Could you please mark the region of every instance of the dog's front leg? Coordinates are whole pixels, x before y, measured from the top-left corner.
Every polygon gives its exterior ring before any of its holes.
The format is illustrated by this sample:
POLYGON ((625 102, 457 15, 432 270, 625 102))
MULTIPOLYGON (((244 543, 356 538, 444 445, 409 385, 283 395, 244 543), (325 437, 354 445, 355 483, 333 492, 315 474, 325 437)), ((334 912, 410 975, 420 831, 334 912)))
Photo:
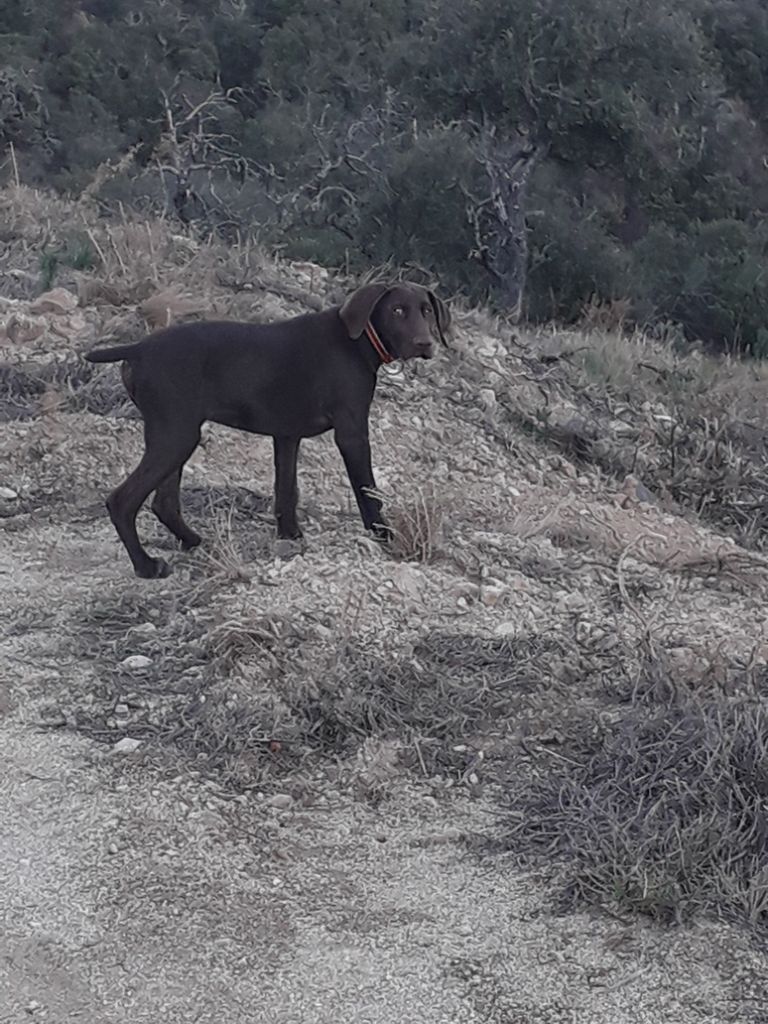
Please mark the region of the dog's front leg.
POLYGON ((374 494, 376 487, 372 469, 367 423, 363 425, 356 425, 354 429, 337 427, 335 431, 335 441, 344 461, 365 528, 372 531, 377 538, 384 540, 389 539, 391 532, 384 521, 381 513, 382 503, 374 494))

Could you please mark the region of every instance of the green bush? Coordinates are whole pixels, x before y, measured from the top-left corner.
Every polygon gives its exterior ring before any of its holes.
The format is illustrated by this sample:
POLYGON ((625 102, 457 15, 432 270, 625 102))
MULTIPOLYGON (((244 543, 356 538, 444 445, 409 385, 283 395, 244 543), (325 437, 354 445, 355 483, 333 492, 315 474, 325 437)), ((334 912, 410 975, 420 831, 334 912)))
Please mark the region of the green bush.
POLYGON ((670 319, 681 323, 689 336, 720 347, 725 339, 736 351, 744 350, 756 355, 768 355, 768 279, 765 272, 767 234, 764 228, 751 228, 743 222, 732 219, 693 224, 688 234, 679 233, 660 225, 654 226, 633 252, 636 272, 635 291, 638 315, 645 320, 670 319))
POLYGON ((610 234, 610 223, 606 214, 578 204, 556 176, 543 174, 532 195, 530 206, 531 261, 528 286, 527 311, 530 318, 537 320, 555 319, 572 320, 579 316, 585 304, 595 297, 602 299, 621 299, 631 294, 628 276, 629 254, 610 234))

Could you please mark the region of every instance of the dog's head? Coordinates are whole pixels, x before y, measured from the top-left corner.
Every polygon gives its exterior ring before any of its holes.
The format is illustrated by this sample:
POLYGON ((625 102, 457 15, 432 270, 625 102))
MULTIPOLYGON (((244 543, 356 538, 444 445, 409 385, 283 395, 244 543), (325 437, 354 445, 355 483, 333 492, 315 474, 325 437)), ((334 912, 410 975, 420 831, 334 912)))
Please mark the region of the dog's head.
POLYGON ((450 314, 444 303, 430 290, 412 283, 373 283, 362 287, 349 296, 339 311, 350 338, 357 339, 362 336, 368 323, 372 324, 387 352, 395 359, 430 358, 434 353, 434 343, 438 339, 447 346, 445 335, 450 325, 450 314))

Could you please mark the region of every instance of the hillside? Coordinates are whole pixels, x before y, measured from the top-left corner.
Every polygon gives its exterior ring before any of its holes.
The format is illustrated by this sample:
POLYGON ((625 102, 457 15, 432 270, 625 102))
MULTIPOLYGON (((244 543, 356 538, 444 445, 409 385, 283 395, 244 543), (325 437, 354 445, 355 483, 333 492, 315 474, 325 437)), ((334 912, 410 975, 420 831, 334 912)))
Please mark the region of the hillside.
POLYGON ((182 496, 188 520, 205 535, 201 549, 181 554, 147 511, 139 521, 147 547, 171 560, 173 576, 152 583, 135 579, 105 513, 103 497, 139 458, 141 427, 122 391, 117 367, 92 367, 80 358, 94 344, 133 338, 167 320, 208 316, 273 320, 338 302, 354 283, 312 264, 274 261, 253 247, 203 243, 162 221, 104 218, 88 202, 70 203, 21 187, 0 192, 0 603, 0 764, 4 781, 0 815, 0 990, 11 993, 0 1020, 119 1022, 441 1022, 757 1022, 764 1019, 768 965, 758 938, 768 924, 763 796, 768 735, 764 704, 768 656, 765 408, 768 372, 760 365, 715 360, 622 331, 602 307, 577 331, 511 329, 455 299, 452 347, 431 361, 381 375, 370 426, 375 469, 400 535, 392 552, 363 536, 338 454, 328 436, 303 444, 299 475, 306 549, 289 560, 275 557, 271 515, 272 455, 269 441, 209 426, 184 476, 182 496))

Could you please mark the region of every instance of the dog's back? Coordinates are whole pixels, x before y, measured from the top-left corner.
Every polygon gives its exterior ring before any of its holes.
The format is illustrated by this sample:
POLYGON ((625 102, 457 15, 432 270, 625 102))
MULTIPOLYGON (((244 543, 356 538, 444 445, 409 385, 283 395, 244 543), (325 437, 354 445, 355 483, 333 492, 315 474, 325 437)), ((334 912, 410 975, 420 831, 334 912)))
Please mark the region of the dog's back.
POLYGON ((355 371, 348 367, 340 374, 339 360, 351 352, 351 344, 345 336, 336 310, 263 325, 233 321, 204 321, 175 325, 153 333, 135 344, 91 351, 86 357, 93 363, 124 361, 123 378, 128 393, 146 419, 172 417, 176 420, 212 421, 257 433, 311 436, 329 429, 336 390, 355 371))

